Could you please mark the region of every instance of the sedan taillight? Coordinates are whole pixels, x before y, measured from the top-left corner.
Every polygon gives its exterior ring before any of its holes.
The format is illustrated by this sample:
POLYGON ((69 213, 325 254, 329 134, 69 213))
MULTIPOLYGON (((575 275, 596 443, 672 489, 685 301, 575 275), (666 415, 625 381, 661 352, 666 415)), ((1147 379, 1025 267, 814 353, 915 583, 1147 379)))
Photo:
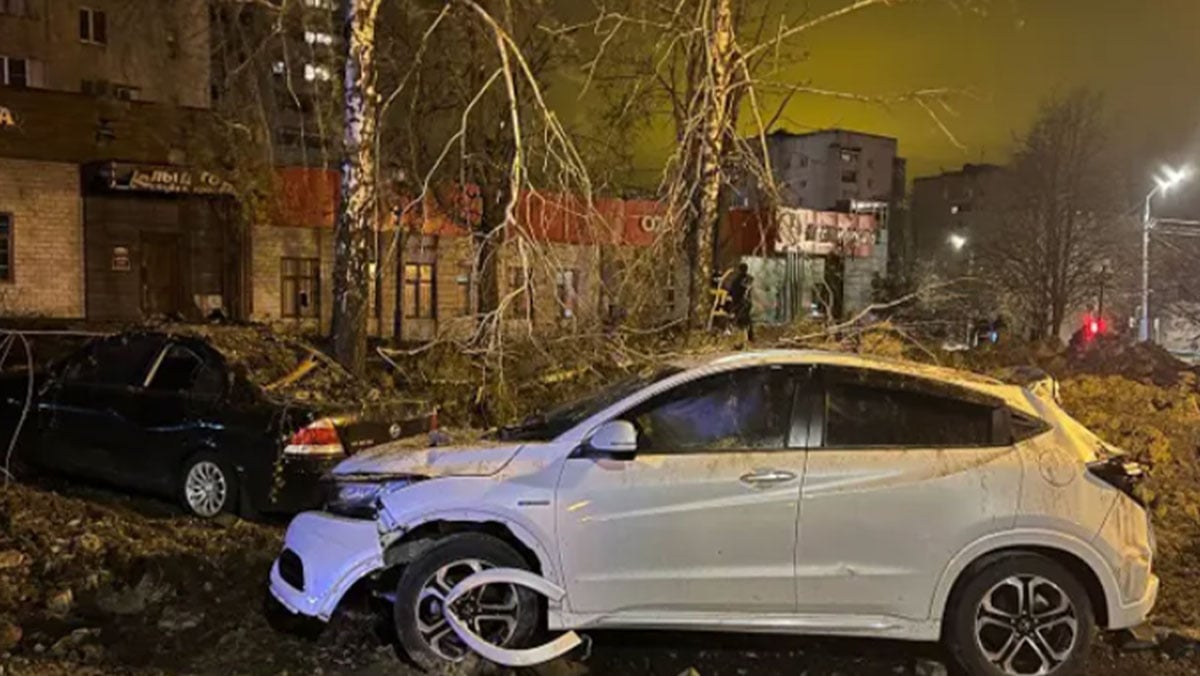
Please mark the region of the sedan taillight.
POLYGON ((284 449, 284 453, 290 455, 322 456, 341 455, 345 453, 336 427, 332 419, 322 418, 298 430, 292 435, 284 449))

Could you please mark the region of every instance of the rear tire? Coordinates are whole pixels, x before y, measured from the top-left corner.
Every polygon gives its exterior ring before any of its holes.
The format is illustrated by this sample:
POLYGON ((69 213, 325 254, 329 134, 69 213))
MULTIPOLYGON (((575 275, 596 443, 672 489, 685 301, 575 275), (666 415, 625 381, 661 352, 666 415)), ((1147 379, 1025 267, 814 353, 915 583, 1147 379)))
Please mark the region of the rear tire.
MULTIPOLYGON (((482 660, 461 643, 441 615, 440 598, 461 580, 479 570, 489 568, 512 568, 529 570, 530 566, 517 551, 500 539, 483 533, 470 532, 451 535, 439 541, 405 568, 398 581, 393 613, 395 628, 401 647, 422 670, 439 673, 458 664, 461 671, 471 671, 481 666, 482 660)), ((477 604, 473 619, 466 613, 460 615, 479 635, 496 644, 508 647, 522 647, 531 639, 540 623, 541 603, 536 593, 524 587, 513 585, 490 585, 465 596, 459 603, 477 604)))
POLYGON ((236 511, 240 495, 236 474, 215 453, 201 452, 191 457, 184 465, 181 475, 178 493, 182 505, 192 515, 203 518, 213 518, 222 513, 236 511))
POLYGON ((952 596, 944 622, 944 639, 950 652, 970 676, 1025 676, 1035 674, 1069 676, 1080 672, 1089 654, 1095 630, 1093 608, 1085 588, 1067 568, 1050 558, 1032 553, 1014 553, 1002 555, 977 565, 963 585, 952 596))

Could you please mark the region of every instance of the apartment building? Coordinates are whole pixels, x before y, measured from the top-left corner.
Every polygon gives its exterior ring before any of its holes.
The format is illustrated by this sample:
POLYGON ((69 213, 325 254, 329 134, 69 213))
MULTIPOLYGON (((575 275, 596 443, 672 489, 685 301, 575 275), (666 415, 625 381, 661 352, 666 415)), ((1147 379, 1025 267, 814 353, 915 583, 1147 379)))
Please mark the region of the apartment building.
POLYGON ((1001 166, 986 164, 966 164, 961 169, 943 172, 934 176, 917 178, 914 182, 912 202, 912 224, 913 242, 917 259, 932 264, 960 268, 970 256, 973 242, 992 228, 998 216, 998 203, 1006 170, 1001 166))

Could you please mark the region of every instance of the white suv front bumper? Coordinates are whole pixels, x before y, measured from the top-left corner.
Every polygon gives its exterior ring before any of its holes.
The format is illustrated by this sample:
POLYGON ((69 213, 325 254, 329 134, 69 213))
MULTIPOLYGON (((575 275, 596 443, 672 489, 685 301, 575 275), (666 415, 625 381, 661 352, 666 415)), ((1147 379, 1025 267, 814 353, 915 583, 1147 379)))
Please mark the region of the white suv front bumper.
POLYGON ((359 580, 384 566, 383 553, 376 521, 338 517, 324 512, 306 512, 295 517, 289 526, 284 541, 284 551, 272 566, 270 577, 270 589, 273 596, 292 612, 328 621, 343 596, 359 580))

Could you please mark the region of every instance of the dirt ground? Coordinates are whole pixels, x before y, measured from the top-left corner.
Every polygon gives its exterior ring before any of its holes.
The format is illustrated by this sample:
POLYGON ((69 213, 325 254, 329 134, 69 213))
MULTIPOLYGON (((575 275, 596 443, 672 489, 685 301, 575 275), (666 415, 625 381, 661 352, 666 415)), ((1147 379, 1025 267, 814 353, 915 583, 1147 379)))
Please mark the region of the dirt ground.
MULTIPOLYGON (((0 676, 116 675, 399 676, 417 673, 400 658, 366 598, 353 602, 318 634, 312 626, 289 621, 267 602, 266 577, 281 542, 283 523, 255 524, 231 518, 207 522, 186 517, 170 504, 52 478, 0 487, 0 676)), ((1160 646, 1141 652, 1120 651, 1110 636, 1096 646, 1087 674, 1099 676, 1200 674, 1200 644, 1183 638, 1200 626, 1200 419, 1194 377, 1167 383, 1157 362, 1145 374, 1079 373, 1079 367, 1065 364, 1064 402, 1074 415, 1113 442, 1156 464, 1152 488, 1161 545, 1157 568, 1165 586, 1154 622, 1177 631, 1160 646)), ((938 647, 891 642, 670 633, 593 632, 591 650, 529 672, 548 676, 596 674, 704 675, 873 676, 940 673, 938 647)))

